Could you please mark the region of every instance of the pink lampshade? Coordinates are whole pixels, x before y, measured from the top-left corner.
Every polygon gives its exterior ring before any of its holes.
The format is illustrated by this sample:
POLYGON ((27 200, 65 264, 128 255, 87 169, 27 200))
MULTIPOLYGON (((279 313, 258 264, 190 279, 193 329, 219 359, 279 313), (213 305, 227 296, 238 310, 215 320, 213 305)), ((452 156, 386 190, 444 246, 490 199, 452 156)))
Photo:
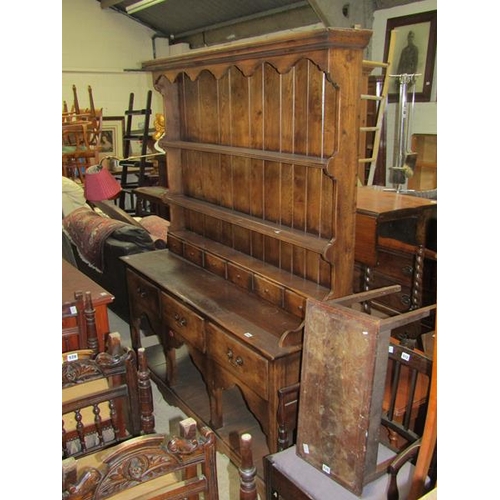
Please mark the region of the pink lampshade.
POLYGON ((85 173, 84 190, 85 199, 89 201, 100 201, 112 199, 118 195, 121 190, 121 186, 106 168, 97 165, 88 168, 85 173))

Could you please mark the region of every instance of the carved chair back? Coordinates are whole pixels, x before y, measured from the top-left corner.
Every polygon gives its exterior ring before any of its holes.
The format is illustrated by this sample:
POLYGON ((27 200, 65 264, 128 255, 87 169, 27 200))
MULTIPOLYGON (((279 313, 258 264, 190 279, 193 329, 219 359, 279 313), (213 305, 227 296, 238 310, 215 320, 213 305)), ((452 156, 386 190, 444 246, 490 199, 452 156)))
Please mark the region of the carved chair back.
POLYGON ((206 500, 219 500, 216 458, 216 440, 214 432, 206 427, 198 427, 191 417, 180 422, 180 435, 173 437, 157 434, 136 437, 113 447, 105 454, 100 453, 78 459, 72 457, 63 461, 63 498, 70 500, 80 499, 84 491, 88 500, 103 500, 118 494, 125 494, 126 498, 157 499, 187 498, 196 500, 201 493, 206 500))
POLYGON ((84 455, 141 434, 154 432, 154 422, 151 384, 144 348, 138 349, 137 356, 134 350, 122 346, 119 332, 109 333, 107 351, 93 357, 88 355, 88 351, 74 352, 62 364, 62 451, 63 457, 84 455))

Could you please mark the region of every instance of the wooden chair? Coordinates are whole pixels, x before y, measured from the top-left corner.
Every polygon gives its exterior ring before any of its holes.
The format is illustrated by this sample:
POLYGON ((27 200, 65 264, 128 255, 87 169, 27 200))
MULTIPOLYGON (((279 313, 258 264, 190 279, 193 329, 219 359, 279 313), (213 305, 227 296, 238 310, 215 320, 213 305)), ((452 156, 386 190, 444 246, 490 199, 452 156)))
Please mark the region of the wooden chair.
MULTIPOLYGON (((419 454, 425 434, 432 431, 430 426, 434 425, 431 419, 431 415, 435 414, 437 402, 436 396, 431 397, 431 376, 435 385, 437 359, 430 360, 422 351, 409 349, 395 342, 391 342, 389 356, 392 362, 390 383, 389 387, 390 399, 382 415, 382 426, 388 429, 389 433, 390 447, 398 452, 397 457, 391 461, 388 467, 390 481, 387 499, 392 500, 397 500, 399 496, 397 477, 399 472, 404 465, 419 454), (404 412, 397 412, 398 396, 404 403, 404 412), (419 416, 423 417, 425 423, 421 425, 418 421, 419 416)), ((429 462, 425 475, 429 475, 430 481, 429 485, 422 483, 422 488, 431 488, 435 486, 437 479, 437 470, 434 441, 433 448, 431 452, 432 458, 429 462)))
POLYGON ((90 166, 99 164, 99 157, 102 123, 102 111, 98 110, 95 114, 88 113, 78 114, 71 114, 67 117, 68 121, 62 123, 62 175, 73 178, 78 177, 83 184, 84 180, 84 172, 90 166))
POLYGON ((134 93, 130 93, 128 109, 125 112, 126 120, 124 138, 124 159, 119 162, 119 166, 113 173, 119 180, 122 190, 120 194, 119 203, 120 208, 134 214, 136 210, 135 206, 136 201, 133 189, 147 184, 146 178, 154 169, 153 163, 147 159, 148 151, 148 145, 150 141, 149 130, 152 111, 152 91, 148 91, 146 97, 146 103, 144 108, 137 108, 134 104, 134 93), (126 207, 126 197, 129 196, 131 207, 126 207), (134 145, 138 149, 134 152, 134 145), (130 176, 134 177, 133 181, 130 176))
POLYGON ((92 87, 88 85, 89 104, 89 108, 80 109, 77 87, 73 84, 72 88, 73 96, 73 103, 70 110, 68 108, 67 102, 63 100, 63 111, 62 113, 63 123, 72 120, 72 115, 88 114, 95 115, 96 111, 93 95, 92 87))
POLYGON ((85 170, 89 167, 99 163, 99 156, 103 115, 102 108, 96 109, 94 103, 91 86, 88 86, 90 108, 81 109, 79 105, 77 92, 75 84, 73 86, 74 102, 70 112, 65 101, 63 105, 62 122, 62 175, 67 177, 78 178, 83 184, 85 170))
POLYGON ((87 350, 73 352, 62 358, 62 414, 63 418, 62 447, 63 458, 85 455, 133 437, 154 432, 153 400, 148 368, 144 348, 138 349, 137 356, 134 350, 122 346, 120 333, 115 332, 108 334, 107 351, 94 356, 87 350))
POLYGON ((91 293, 87 291, 85 295, 80 291, 76 291, 74 295, 75 299, 73 302, 62 304, 62 353, 80 349, 90 349, 94 354, 98 354, 98 343, 95 316, 95 311, 92 301, 91 293))
POLYGON ((384 395, 382 419, 382 426, 388 431, 385 437, 382 432, 381 439, 385 444, 395 449, 400 449, 407 444, 418 440, 422 432, 422 421, 426 413, 430 390, 430 380, 432 369, 432 360, 421 351, 417 349, 411 349, 403 345, 396 339, 392 339, 389 348, 389 360, 384 395))
POLYGON ((62 488, 64 498, 68 500, 78 499, 101 500, 112 497, 132 499, 197 499, 201 493, 206 500, 215 500, 219 499, 216 458, 216 440, 214 432, 206 427, 198 428, 196 422, 191 417, 180 422, 180 436, 171 438, 160 434, 153 434, 137 437, 115 446, 107 451, 76 459, 72 457, 62 462, 63 479, 62 488))
MULTIPOLYGON (((401 448, 405 443, 418 439, 418 433, 414 430, 416 426, 421 425, 426 412, 430 389, 430 378, 432 367, 432 360, 421 351, 408 348, 402 345, 398 339, 392 338, 389 353, 389 363, 385 385, 383 406, 381 438, 384 443, 394 448, 401 448), (406 363, 405 359, 412 360, 406 363), (413 365, 419 365, 418 369, 413 365)), ((278 449, 283 450, 291 446, 295 443, 300 387, 300 382, 280 389, 278 393, 279 402, 277 418, 278 428, 278 449)))
MULTIPOLYGON (((425 417, 435 414, 436 398, 430 395, 431 381, 435 384, 436 352, 432 360, 422 352, 404 346, 396 339, 391 339, 389 346, 389 358, 380 426, 381 438, 378 453, 379 459, 376 472, 365 485, 361 499, 375 499, 386 498, 393 500, 399 498, 399 489, 402 485, 406 495, 412 486, 415 469, 411 463, 418 454, 426 433, 434 431, 434 441, 425 447, 425 462, 418 474, 420 493, 433 487, 436 481, 435 438, 435 421, 425 417)), ((325 498, 353 499, 360 498, 297 456, 294 444, 300 389, 300 383, 279 390, 278 421, 278 448, 283 451, 265 458, 266 498, 278 498, 299 500, 321 490, 325 498)))

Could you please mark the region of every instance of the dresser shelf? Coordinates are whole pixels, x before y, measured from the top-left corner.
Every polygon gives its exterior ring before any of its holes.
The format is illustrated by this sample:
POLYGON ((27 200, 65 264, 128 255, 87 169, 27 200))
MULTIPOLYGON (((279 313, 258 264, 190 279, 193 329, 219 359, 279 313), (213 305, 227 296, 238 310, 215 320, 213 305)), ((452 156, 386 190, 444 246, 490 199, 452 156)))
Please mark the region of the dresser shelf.
POLYGON ((172 205, 179 206, 218 220, 227 222, 275 239, 289 243, 304 249, 313 251, 319 254, 323 254, 331 241, 313 235, 309 235, 301 231, 295 230, 284 225, 277 224, 257 218, 241 212, 229 209, 182 195, 171 194, 169 193, 164 196, 164 201, 172 205))
POLYGON ((210 153, 238 156, 244 158, 260 159, 266 161, 287 163, 315 168, 323 168, 329 164, 329 158, 323 158, 312 156, 260 149, 237 147, 226 145, 203 143, 180 141, 171 141, 165 140, 160 142, 163 148, 175 148, 210 153))

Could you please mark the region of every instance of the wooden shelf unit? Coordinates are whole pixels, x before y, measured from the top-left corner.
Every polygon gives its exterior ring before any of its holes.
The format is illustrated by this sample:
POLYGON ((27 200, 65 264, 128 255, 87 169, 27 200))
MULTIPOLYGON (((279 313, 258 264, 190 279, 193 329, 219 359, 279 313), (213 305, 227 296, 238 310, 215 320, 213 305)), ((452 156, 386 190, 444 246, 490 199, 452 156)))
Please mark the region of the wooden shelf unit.
POLYGON ((179 56, 143 63, 143 69, 152 71, 156 89, 163 94, 166 135, 159 143, 167 154, 170 200, 185 201, 171 204, 171 234, 187 229, 330 289, 336 297, 352 292, 354 224, 356 200, 355 182, 357 166, 358 122, 363 51, 372 33, 368 30, 342 29, 319 29, 286 35, 263 37, 249 41, 195 50, 179 56), (307 244, 279 240, 278 235, 299 234, 307 244), (206 214, 204 203, 210 204, 224 216, 206 214), (193 204, 187 207, 187 198, 193 198, 193 204), (240 225, 242 220, 248 221, 245 228, 240 225))
POLYGON ((182 55, 143 63, 143 69, 151 71, 155 88, 163 95, 166 133, 159 145, 166 151, 169 189, 162 197, 170 212, 168 250, 127 256, 133 347, 140 343, 141 318, 145 317, 162 340, 166 363, 159 362, 165 372, 152 373, 164 395, 187 411, 202 417, 216 432, 232 461, 239 463, 238 443, 230 435, 246 431, 242 420, 231 420, 235 413, 222 406, 222 394, 237 386, 265 435, 266 450, 254 452, 254 461, 260 464, 263 454, 277 450, 277 414, 278 390, 299 380, 305 302, 311 297, 322 300, 351 294, 353 286, 357 159, 363 52, 372 34, 368 29, 318 29, 260 38, 191 51, 182 55), (184 343, 205 384, 210 408, 194 410, 195 403, 180 394, 175 385, 176 350, 184 343))

